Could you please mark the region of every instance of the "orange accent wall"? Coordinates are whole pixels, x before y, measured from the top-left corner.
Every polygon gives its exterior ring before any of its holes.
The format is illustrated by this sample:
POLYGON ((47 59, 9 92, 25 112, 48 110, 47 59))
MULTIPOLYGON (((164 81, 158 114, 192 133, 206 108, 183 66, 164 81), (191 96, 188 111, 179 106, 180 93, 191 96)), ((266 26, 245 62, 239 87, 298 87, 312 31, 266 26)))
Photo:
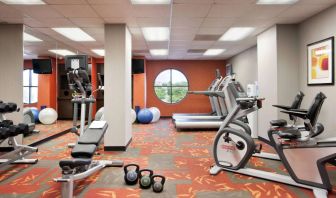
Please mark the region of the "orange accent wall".
POLYGON ((165 103, 158 99, 155 94, 153 86, 155 79, 160 72, 166 69, 176 69, 180 71, 185 74, 188 80, 189 84, 189 90, 198 91, 206 90, 215 77, 215 71, 217 68, 221 70, 223 76, 225 73, 225 61, 221 60, 199 60, 191 61, 185 60, 177 61, 179 60, 165 61, 155 61, 147 60, 146 67, 147 91, 147 107, 156 107, 160 109, 162 116, 172 116, 173 113, 206 113, 211 111, 210 103, 208 97, 199 95, 188 95, 180 102, 176 104, 169 104, 165 103))
MULTIPOLYGON (((92 90, 96 90, 98 88, 97 75, 97 66, 95 58, 91 58, 91 62, 90 60, 92 66, 91 67, 91 76, 92 90)), ((93 119, 95 115, 97 110, 97 103, 95 103, 97 102, 93 103, 92 108, 92 117, 93 119)), ((97 98, 97 92, 94 92, 93 96, 95 97, 93 98, 97 98)))
POLYGON ((140 106, 140 108, 142 108, 146 107, 146 74, 144 73, 142 74, 133 74, 133 108, 136 106, 140 106))

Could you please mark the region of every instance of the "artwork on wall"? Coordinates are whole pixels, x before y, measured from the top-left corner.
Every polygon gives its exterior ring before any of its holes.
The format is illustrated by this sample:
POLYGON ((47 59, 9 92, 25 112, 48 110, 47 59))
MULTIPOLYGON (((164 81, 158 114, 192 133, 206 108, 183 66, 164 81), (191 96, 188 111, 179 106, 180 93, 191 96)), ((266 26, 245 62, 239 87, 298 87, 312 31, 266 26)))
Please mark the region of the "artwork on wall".
POLYGON ((333 85, 334 83, 334 37, 331 37, 326 39, 307 45, 308 55, 307 53, 308 61, 308 73, 307 80, 308 85, 333 85))

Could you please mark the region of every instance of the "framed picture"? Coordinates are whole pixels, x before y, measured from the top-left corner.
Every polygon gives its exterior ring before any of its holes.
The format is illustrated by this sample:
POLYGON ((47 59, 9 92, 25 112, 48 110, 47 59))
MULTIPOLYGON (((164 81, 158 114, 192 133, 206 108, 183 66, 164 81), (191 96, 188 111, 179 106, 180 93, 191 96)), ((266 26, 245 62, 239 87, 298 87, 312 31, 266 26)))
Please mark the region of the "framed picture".
POLYGON ((326 39, 307 45, 308 55, 307 53, 308 62, 307 67, 308 65, 307 71, 308 73, 307 78, 307 82, 308 86, 319 85, 334 85, 334 37, 331 37, 326 39))

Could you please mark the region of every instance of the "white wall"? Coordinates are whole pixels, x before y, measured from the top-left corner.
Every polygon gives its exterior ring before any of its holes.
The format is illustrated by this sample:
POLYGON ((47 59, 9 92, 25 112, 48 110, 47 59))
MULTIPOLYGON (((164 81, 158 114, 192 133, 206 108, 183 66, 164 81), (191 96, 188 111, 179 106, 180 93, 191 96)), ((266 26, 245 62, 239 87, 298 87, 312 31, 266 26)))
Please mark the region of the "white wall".
POLYGON ((257 46, 254 46, 229 59, 227 63, 231 63, 233 68, 233 72, 236 74, 237 80, 241 83, 245 90, 246 90, 247 84, 249 84, 253 83, 258 80, 258 72, 257 51, 257 46))
POLYGON ((330 37, 335 36, 336 32, 335 19, 336 21, 336 6, 334 6, 326 10, 325 10, 300 24, 299 29, 299 48, 300 54, 299 83, 299 87, 306 95, 303 101, 302 106, 307 108, 310 104, 316 94, 321 91, 326 94, 327 98, 324 104, 320 113, 319 121, 325 126, 325 132, 320 137, 336 137, 336 126, 335 124, 336 120, 335 115, 336 107, 335 103, 336 99, 336 89, 335 85, 331 86, 307 86, 307 44, 308 44, 330 37))
MULTIPOLYGON (((23 118, 22 108, 23 106, 23 89, 22 85, 23 65, 23 25, 18 25, 0 24, 0 58, 1 62, 0 67, 0 91, 1 95, 0 100, 3 100, 5 102, 12 102, 17 103, 21 110, 20 112, 8 114, 7 118, 12 120, 16 123, 22 122, 23 118)), ((16 138, 19 143, 22 142, 22 136, 16 138)))

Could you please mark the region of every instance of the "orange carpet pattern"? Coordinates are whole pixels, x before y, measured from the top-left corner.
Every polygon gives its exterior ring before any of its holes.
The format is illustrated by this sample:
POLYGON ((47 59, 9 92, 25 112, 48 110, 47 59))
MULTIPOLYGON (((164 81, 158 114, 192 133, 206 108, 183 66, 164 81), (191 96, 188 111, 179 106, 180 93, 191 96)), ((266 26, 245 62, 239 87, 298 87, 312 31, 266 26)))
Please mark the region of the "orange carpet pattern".
MULTIPOLYGON (((100 150, 101 155, 95 156, 96 159, 115 159, 124 160, 125 164, 136 163, 142 168, 152 168, 155 173, 165 175, 167 179, 164 191, 158 195, 150 189, 142 190, 137 186, 125 186, 123 179, 124 175, 122 168, 109 167, 83 181, 76 182, 75 197, 93 198, 116 197, 128 197, 132 198, 143 197, 177 197, 181 198, 198 197, 212 198, 221 197, 253 197, 257 198, 270 197, 284 197, 288 198, 301 197, 305 198, 314 196, 311 191, 245 176, 226 172, 222 172, 216 176, 210 176, 209 167, 213 164, 212 153, 212 141, 216 132, 176 132, 170 120, 164 119, 155 124, 145 125, 133 125, 133 140, 126 152, 106 152, 100 150)), ((66 148, 67 144, 76 140, 75 136, 70 133, 39 146, 39 153, 31 156, 40 159, 37 165, 12 165, 0 170, 0 197, 34 197, 55 198, 60 197, 61 184, 53 182, 53 178, 60 176, 60 169, 57 164, 60 159, 69 158, 70 150, 66 148)), ((253 158, 247 166, 278 173, 287 174, 281 162, 253 158)), ((329 172, 331 180, 335 185, 336 177, 336 168, 330 165, 329 172)), ((270 147, 264 146, 264 150, 273 151, 270 147)), ((329 197, 336 197, 336 193, 331 192, 329 197)))

